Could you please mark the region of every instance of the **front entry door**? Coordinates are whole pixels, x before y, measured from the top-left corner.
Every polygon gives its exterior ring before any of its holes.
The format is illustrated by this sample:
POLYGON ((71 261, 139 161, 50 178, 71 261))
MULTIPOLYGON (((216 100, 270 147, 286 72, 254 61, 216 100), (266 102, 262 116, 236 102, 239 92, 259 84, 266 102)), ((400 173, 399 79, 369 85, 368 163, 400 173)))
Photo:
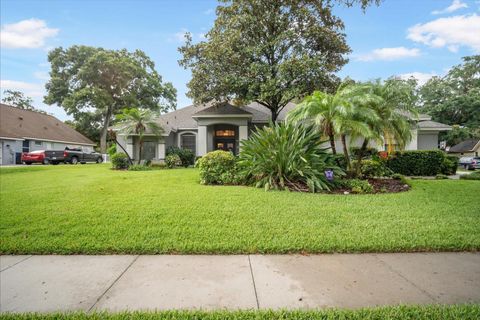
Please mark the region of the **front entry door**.
POLYGON ((235 139, 221 139, 217 138, 215 142, 215 148, 216 150, 220 150, 229 151, 235 154, 235 139))
POLYGON ((143 148, 142 153, 141 160, 147 160, 145 161, 151 160, 155 158, 155 150, 156 142, 150 141, 145 141, 143 144, 143 148))

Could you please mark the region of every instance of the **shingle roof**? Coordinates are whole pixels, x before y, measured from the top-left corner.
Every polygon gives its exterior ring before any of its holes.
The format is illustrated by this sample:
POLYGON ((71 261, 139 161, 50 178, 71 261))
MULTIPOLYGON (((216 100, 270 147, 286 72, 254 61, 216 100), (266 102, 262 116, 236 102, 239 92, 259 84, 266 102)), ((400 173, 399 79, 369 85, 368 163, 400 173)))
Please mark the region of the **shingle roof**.
POLYGON ((450 130, 451 128, 451 126, 441 123, 429 120, 425 121, 419 121, 417 124, 418 128, 421 129, 431 129, 446 130, 450 130))
POLYGON ((474 151, 475 146, 479 145, 480 147, 480 139, 468 139, 464 141, 463 141, 458 144, 451 147, 448 152, 459 153, 465 152, 474 151))
POLYGON ((219 115, 242 115, 249 116, 253 115, 249 112, 244 110, 244 108, 234 106, 228 103, 220 103, 222 104, 217 104, 203 109, 199 111, 195 112, 193 116, 198 116, 219 115))
MULTIPOLYGON (((201 105, 192 105, 167 113, 160 116, 160 118, 168 125, 175 129, 197 128, 197 121, 192 117, 207 109, 211 109, 212 104, 203 104, 201 105)), ((254 102, 244 106, 237 107, 233 106, 232 107, 252 115, 251 121, 254 123, 268 123, 271 119, 271 114, 270 110, 256 102, 254 102)), ((285 119, 287 113, 295 107, 295 103, 288 103, 280 113, 277 120, 281 121, 285 119)))
POLYGON ((90 145, 95 145, 95 143, 58 119, 50 115, 40 113, 34 111, 26 110, 3 104, 0 104, 0 137, 15 138, 23 139, 28 138, 51 141, 58 141, 90 145))

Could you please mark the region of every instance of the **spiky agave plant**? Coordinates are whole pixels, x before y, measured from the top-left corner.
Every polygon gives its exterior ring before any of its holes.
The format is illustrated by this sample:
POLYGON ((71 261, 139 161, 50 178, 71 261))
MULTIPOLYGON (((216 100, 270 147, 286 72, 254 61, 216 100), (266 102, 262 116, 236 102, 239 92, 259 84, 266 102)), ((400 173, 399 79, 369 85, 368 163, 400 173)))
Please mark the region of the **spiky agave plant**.
POLYGON ((287 122, 287 123, 274 124, 257 130, 248 140, 242 141, 242 145, 238 163, 240 172, 248 184, 267 189, 275 189, 317 192, 321 190, 330 190, 336 183, 327 180, 324 172, 328 169, 333 170, 335 176, 341 176, 345 173, 337 166, 333 156, 321 140, 321 133, 311 125, 287 122))

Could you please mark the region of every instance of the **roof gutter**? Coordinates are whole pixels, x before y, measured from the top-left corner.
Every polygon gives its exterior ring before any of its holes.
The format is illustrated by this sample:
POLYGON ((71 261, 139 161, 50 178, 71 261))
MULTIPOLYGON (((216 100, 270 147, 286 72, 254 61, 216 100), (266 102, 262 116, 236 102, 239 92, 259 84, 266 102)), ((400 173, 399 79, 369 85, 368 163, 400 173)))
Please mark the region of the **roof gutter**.
POLYGON ((26 139, 20 138, 4 137, 0 137, 0 139, 7 140, 23 141, 26 139))
POLYGON ((70 144, 86 145, 91 146, 96 146, 96 144, 94 143, 76 142, 72 141, 54 140, 42 138, 34 137, 23 137, 23 140, 36 140, 50 142, 54 142, 70 144))

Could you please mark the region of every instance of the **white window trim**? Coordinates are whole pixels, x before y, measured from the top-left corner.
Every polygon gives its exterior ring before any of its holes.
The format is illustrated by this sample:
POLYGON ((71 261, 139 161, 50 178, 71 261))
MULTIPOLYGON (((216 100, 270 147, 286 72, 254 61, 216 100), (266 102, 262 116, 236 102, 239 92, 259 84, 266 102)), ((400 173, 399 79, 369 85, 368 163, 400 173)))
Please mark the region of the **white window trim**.
MULTIPOLYGON (((193 131, 183 131, 179 133, 178 132, 177 147, 180 148, 181 148, 181 143, 182 135, 187 134, 193 134, 195 137, 195 141, 197 141, 197 132, 193 131)), ((198 147, 196 144, 196 148, 198 147)))

